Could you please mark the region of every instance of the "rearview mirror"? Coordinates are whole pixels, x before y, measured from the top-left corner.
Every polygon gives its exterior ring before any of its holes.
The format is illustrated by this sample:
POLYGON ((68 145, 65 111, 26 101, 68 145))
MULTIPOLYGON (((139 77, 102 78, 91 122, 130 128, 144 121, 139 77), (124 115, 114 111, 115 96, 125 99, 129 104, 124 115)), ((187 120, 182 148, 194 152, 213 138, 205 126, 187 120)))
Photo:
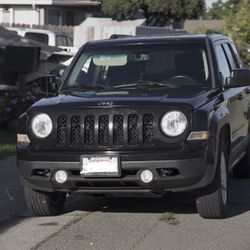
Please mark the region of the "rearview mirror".
POLYGON ((125 54, 115 54, 113 55, 94 55, 93 58, 93 63, 97 66, 123 66, 127 64, 127 55, 125 54))
POLYGON ((57 93, 60 85, 60 81, 57 79, 59 78, 54 75, 47 75, 43 76, 39 79, 40 87, 43 92, 50 93, 57 93))
POLYGON ((226 88, 232 88, 248 86, 250 85, 250 69, 245 68, 241 68, 239 69, 234 69, 231 73, 231 77, 227 78, 227 83, 225 87, 226 88))

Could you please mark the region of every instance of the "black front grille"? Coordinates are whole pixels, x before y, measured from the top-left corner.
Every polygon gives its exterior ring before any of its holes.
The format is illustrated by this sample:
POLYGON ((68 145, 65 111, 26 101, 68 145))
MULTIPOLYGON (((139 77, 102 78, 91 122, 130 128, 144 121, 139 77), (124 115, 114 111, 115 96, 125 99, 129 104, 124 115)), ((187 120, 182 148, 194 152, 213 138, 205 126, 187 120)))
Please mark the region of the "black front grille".
POLYGON ((99 144, 102 145, 108 145, 109 141, 109 116, 107 115, 103 115, 99 117, 99 134, 98 132, 99 138, 99 144))
POLYGON ((122 115, 114 115, 113 120, 113 141, 114 145, 121 145, 123 144, 124 136, 123 130, 124 118, 122 115))
POLYGON ((121 114, 96 114, 94 112, 80 115, 82 114, 62 115, 57 118, 57 144, 59 145, 86 146, 84 147, 101 146, 117 147, 122 146, 138 146, 142 144, 147 145, 152 145, 154 142, 154 121, 155 117, 152 113, 148 114, 132 114, 126 113, 125 115, 121 114))
POLYGON ((94 144, 95 140, 95 127, 94 129, 95 121, 95 117, 93 115, 89 115, 85 117, 84 130, 84 143, 88 145, 94 144))
POLYGON ((67 129, 67 120, 66 116, 59 116, 58 120, 58 124, 57 137, 58 144, 64 144, 66 143, 67 129))
POLYGON ((150 143, 148 144, 152 143, 154 134, 154 132, 153 125, 154 127, 153 120, 153 115, 151 114, 145 114, 143 117, 143 142, 147 144, 150 143))
POLYGON ((138 115, 133 114, 128 116, 128 144, 134 145, 138 143, 138 115))
POLYGON ((81 120, 80 116, 72 116, 71 121, 71 143, 74 144, 80 144, 81 139, 80 136, 81 120))

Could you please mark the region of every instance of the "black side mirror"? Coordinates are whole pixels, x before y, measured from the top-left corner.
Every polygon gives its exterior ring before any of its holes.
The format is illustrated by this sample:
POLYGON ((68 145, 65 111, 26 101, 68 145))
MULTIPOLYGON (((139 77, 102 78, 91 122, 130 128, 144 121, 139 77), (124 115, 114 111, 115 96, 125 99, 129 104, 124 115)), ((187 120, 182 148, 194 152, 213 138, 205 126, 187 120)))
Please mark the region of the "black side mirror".
POLYGON ((54 94, 57 93, 60 85, 60 82, 58 78, 54 75, 46 75, 41 77, 40 76, 39 83, 40 87, 43 92, 54 94))
POLYGON ((227 78, 227 83, 225 87, 225 88, 229 88, 249 86, 250 84, 250 69, 245 68, 241 68, 239 69, 234 69, 231 73, 231 77, 227 78))

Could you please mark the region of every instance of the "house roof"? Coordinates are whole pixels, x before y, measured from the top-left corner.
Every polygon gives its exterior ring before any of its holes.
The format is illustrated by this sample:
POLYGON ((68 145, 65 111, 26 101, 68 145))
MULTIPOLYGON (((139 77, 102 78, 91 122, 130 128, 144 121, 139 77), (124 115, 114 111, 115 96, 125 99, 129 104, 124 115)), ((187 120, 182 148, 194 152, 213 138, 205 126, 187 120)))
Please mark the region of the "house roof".
POLYGON ((0 6, 1 5, 60 5, 75 6, 94 5, 99 5, 101 1, 97 0, 93 0, 95 1, 89 0, 1 0, 0 6))

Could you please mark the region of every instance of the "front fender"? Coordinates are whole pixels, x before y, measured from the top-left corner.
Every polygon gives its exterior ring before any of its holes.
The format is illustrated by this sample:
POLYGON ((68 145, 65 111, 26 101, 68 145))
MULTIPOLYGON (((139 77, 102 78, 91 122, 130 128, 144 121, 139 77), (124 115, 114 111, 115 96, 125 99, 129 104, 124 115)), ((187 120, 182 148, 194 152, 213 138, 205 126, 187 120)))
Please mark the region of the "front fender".
POLYGON ((227 105, 227 101, 221 99, 221 98, 217 98, 212 101, 201 107, 194 112, 193 121, 193 125, 192 129, 196 131, 206 131, 206 130, 210 131, 210 137, 207 144, 206 157, 207 170, 203 178, 206 178, 207 182, 211 184, 215 177, 216 170, 218 159, 219 154, 220 136, 221 131, 225 125, 230 128, 230 115, 229 110, 227 105))
POLYGON ((230 129, 228 130, 231 131, 230 122, 230 114, 226 104, 225 102, 224 105, 222 105, 211 113, 209 121, 209 125, 210 137, 208 145, 207 158, 208 164, 213 166, 212 177, 213 180, 214 178, 217 164, 219 156, 220 138, 220 134, 223 128, 226 126, 230 129))

